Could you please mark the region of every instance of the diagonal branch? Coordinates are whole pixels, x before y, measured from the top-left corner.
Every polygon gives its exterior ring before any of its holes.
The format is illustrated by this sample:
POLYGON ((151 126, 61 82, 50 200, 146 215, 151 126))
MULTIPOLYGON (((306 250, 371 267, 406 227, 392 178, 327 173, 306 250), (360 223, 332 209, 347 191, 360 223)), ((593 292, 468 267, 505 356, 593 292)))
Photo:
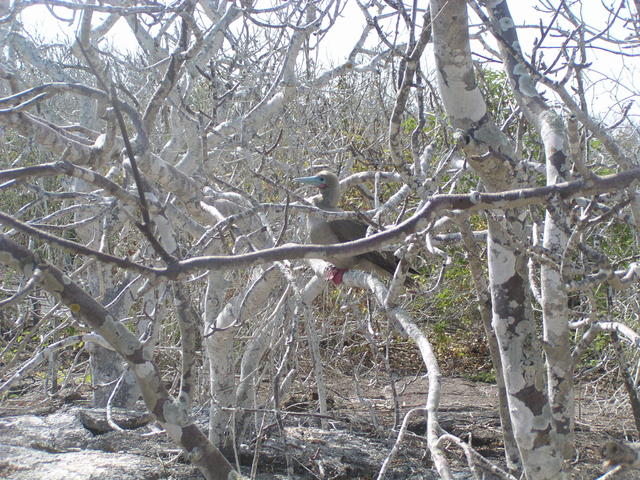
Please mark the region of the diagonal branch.
POLYGON ((172 280, 176 280, 196 271, 207 270, 235 270, 258 264, 264 264, 287 259, 318 258, 325 258, 337 255, 352 256, 375 250, 382 246, 424 229, 438 216, 453 211, 459 214, 467 215, 480 211, 512 209, 535 204, 548 203, 555 198, 568 199, 578 195, 595 195, 612 191, 617 191, 631 187, 640 180, 640 167, 612 175, 592 178, 588 180, 579 180, 538 187, 487 193, 473 192, 469 194, 442 194, 431 197, 413 216, 393 227, 357 241, 328 245, 306 245, 288 244, 280 247, 258 250, 244 254, 225 256, 210 256, 196 257, 171 263, 165 268, 149 267, 137 264, 131 261, 93 250, 75 242, 56 237, 17 220, 5 213, 0 212, 0 223, 5 224, 31 235, 43 239, 68 250, 94 257, 98 260, 134 270, 151 277, 161 276, 172 280))
MULTIPOLYGON (((148 204, 146 198, 144 185, 138 168, 134 150, 129 139, 124 119, 119 108, 116 92, 114 87, 111 83, 110 88, 102 78, 90 57, 82 42, 78 39, 77 43, 99 84, 105 91, 109 91, 110 95, 109 99, 114 111, 123 139, 129 161, 140 199, 139 205, 143 221, 142 223, 136 223, 137 228, 142 232, 158 255, 168 264, 175 262, 176 258, 166 251, 158 239, 153 233, 152 228, 152 223, 149 214, 148 204)), ((141 129, 142 132, 148 132, 144 118, 141 129)), ((142 155, 146 154, 146 148, 139 152, 142 155)))

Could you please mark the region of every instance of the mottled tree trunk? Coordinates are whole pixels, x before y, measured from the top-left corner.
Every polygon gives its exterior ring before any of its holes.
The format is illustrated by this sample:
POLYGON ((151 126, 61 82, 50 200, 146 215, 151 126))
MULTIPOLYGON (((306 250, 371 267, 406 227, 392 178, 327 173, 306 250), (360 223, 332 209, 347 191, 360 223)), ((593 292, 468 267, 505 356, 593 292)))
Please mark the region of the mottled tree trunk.
POLYGON ((512 218, 504 224, 513 231, 507 233, 504 226, 490 219, 488 248, 489 278, 492 298, 493 314, 492 324, 497 337, 504 369, 504 376, 512 424, 524 471, 529 480, 549 480, 562 478, 562 461, 558 453, 550 406, 547 397, 540 343, 537 338, 528 285, 527 259, 513 248, 515 230, 518 222, 512 218))
MULTIPOLYGON (((574 454, 574 404, 573 363, 569 344, 568 299, 561 270, 567 244, 567 231, 566 216, 559 202, 550 202, 544 220, 543 246, 550 257, 555 260, 555 266, 545 262, 540 266, 541 304, 543 312, 544 348, 546 359, 548 394, 559 445, 565 458, 572 458, 574 454)), ((538 131, 544 146, 546 165, 546 184, 552 185, 569 180, 569 148, 564 125, 561 118, 551 109, 543 97, 535 89, 536 83, 522 63, 522 54, 518 37, 506 0, 493 2, 488 8, 493 26, 500 40, 499 44, 506 72, 517 101, 528 120, 538 131)))
POLYGON ((228 429, 231 412, 225 409, 233 407, 235 402, 235 373, 233 355, 233 347, 236 328, 229 328, 225 330, 213 331, 217 328, 226 328, 233 322, 233 318, 227 318, 225 324, 218 321, 227 285, 221 272, 212 272, 209 277, 206 295, 204 340, 209 366, 211 403, 209 421, 209 440, 216 446, 224 451, 232 445, 228 429))
POLYGON ((496 385, 498 389, 499 405, 499 411, 505 446, 505 455, 508 468, 512 471, 520 470, 521 464, 509 412, 507 392, 505 384, 504 369, 496 335, 492 327, 492 302, 488 286, 482 271, 481 261, 477 252, 478 246, 472 235, 470 224, 466 223, 460 227, 464 245, 469 253, 469 263, 478 299, 478 307, 486 337, 493 365, 496 372, 496 385))
MULTIPOLYGON (((489 264, 489 286, 492 304, 492 323, 499 347, 513 431, 526 476, 530 480, 549 480, 563 478, 561 457, 558 453, 554 427, 546 391, 542 357, 536 335, 534 317, 530 305, 526 256, 524 250, 527 234, 524 215, 509 210, 489 216, 488 260, 489 264)), ((466 5, 464 0, 433 0, 431 4, 434 44, 439 86, 445 108, 453 125, 463 131, 468 140, 465 150, 471 163, 489 190, 511 189, 526 186, 519 161, 509 141, 496 126, 487 111, 485 103, 477 86, 470 51, 466 5)))
MULTIPOLYGON (((565 458, 570 460, 575 454, 575 436, 574 432, 575 418, 575 391, 573 377, 573 360, 571 356, 568 310, 568 296, 564 286, 562 272, 554 265, 542 264, 541 269, 541 298, 543 313, 543 327, 544 349, 546 356, 547 377, 549 397, 559 445, 565 458)), ((545 224, 543 240, 543 248, 558 258, 562 258, 567 244, 567 237, 556 221, 557 216, 561 216, 562 212, 559 208, 554 215, 548 211, 545 216, 545 224)), ((561 179, 552 163, 547 161, 548 183, 552 184, 561 179)))

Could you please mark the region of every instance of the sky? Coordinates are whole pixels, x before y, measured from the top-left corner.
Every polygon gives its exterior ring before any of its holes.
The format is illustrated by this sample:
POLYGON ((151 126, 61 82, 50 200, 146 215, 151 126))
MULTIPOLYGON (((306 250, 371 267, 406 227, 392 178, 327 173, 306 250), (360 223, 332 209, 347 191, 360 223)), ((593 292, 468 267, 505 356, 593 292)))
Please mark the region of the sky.
MULTIPOLYGON (((637 95, 640 91, 640 58, 624 57, 593 48, 589 53, 588 61, 593 62, 587 74, 595 86, 588 91, 586 96, 594 111, 598 112, 604 122, 614 122, 617 118, 616 114, 630 101, 635 101, 635 105, 630 111, 630 115, 640 125, 640 99, 637 95), (617 82, 605 82, 605 78, 614 78, 617 82)), ((515 25, 522 27, 527 24, 528 28, 519 28, 519 38, 525 54, 531 51, 535 39, 540 38, 539 22, 548 23, 550 15, 536 10, 533 6, 539 2, 511 0, 509 6, 515 25)), ((335 55, 343 59, 357 39, 361 29, 354 26, 354 18, 363 23, 356 2, 351 2, 346 7, 345 23, 336 25, 336 29, 327 40, 332 40, 327 44, 328 56, 335 55)), ((576 5, 592 27, 605 27, 610 17, 603 4, 616 8, 621 0, 585 0, 576 5)), ((557 48, 549 48, 542 51, 545 59, 551 64, 557 53, 557 48)), ((559 39, 548 36, 545 42, 549 47, 557 47, 561 43, 559 39)), ((602 45, 615 50, 617 47, 601 42, 602 45)), ((640 44, 635 52, 640 55, 640 44)), ((470 18, 476 18, 470 9, 470 18)), ((623 32, 613 32, 623 37, 623 32)), ((557 4, 559 0, 552 0, 552 4, 557 4)))
MULTIPOLYGON (((640 58, 626 57, 595 48, 588 51, 588 61, 592 65, 585 71, 594 87, 587 92, 588 101, 605 123, 613 123, 622 107, 631 101, 635 101, 635 105, 629 113, 634 117, 636 124, 640 124, 640 99, 637 94, 640 90, 640 58), (604 80, 607 78, 616 79, 617 83, 604 80)), ((603 4, 616 8, 620 4, 620 0, 587 0, 576 3, 591 26, 601 28, 606 25, 610 17, 603 4)), ((538 24, 541 18, 548 21, 548 16, 533 9, 528 2, 510 0, 509 4, 515 22, 517 26, 538 24)), ((540 29, 522 28, 519 31, 519 38, 525 52, 530 52, 535 39, 540 37, 540 29)), ((608 43, 600 42, 593 44, 599 47, 630 53, 633 52, 625 47, 618 47, 608 43)), ((558 49, 548 49, 543 52, 548 63, 555 59, 558 49)), ((560 45, 560 40, 550 37, 547 41, 548 45, 556 46, 560 45)), ((613 32, 618 38, 623 38, 627 33, 615 28, 613 32)), ((634 52, 640 56, 640 44, 634 52)), ((628 16, 628 10, 623 14, 628 16)), ((553 0, 554 5, 559 1, 553 0)))
MULTIPOLYGON (((629 101, 638 100, 637 95, 640 90, 640 62, 632 57, 624 57, 603 51, 591 50, 589 60, 593 62, 589 75, 595 86, 587 93, 594 109, 599 112, 605 121, 614 121, 615 114, 629 101), (604 85, 606 76, 617 79, 617 83, 608 82, 604 85)), ((345 60, 365 24, 355 0, 348 0, 342 16, 324 40, 324 46, 320 52, 319 61, 338 62, 345 60)), ((31 33, 48 39, 65 38, 75 35, 75 25, 54 20, 44 6, 34 6, 27 9, 23 14, 22 20, 31 33)), ((536 26, 541 18, 546 23, 550 16, 535 10, 532 5, 538 2, 516 0, 508 2, 516 25, 536 26)), ((590 0, 579 3, 579 7, 590 23, 603 25, 607 22, 608 15, 601 5, 601 0, 590 0)), ((120 21, 109 40, 115 45, 127 46, 136 44, 135 40, 124 21, 120 21)), ((525 52, 530 51, 534 39, 540 36, 538 28, 524 28, 519 30, 520 40, 525 52)), ((54 11, 61 18, 72 19, 69 9, 55 6, 54 11)), ((542 52, 549 61, 555 57, 557 49, 547 49, 542 52)), ((631 111, 637 121, 640 117, 640 105, 636 105, 631 111)), ((607 5, 617 5, 620 0, 602 0, 607 5)), ((550 45, 559 41, 550 36, 546 42, 550 45)), ((258 0, 258 4, 271 4, 273 0, 258 0)), ((555 4, 559 0, 550 0, 555 4)))

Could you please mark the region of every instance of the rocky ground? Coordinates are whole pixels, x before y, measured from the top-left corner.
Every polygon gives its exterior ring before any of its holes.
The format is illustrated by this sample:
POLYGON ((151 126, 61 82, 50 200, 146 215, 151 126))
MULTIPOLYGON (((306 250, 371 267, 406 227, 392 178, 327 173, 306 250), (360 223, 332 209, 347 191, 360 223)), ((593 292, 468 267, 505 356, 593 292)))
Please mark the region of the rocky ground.
MULTIPOLYGON (((182 454, 165 436, 147 415, 115 415, 116 422, 132 430, 112 431, 104 419, 104 412, 89 410, 85 399, 60 396, 56 398, 22 398, 6 401, 0 413, 0 478, 13 480, 58 479, 88 480, 92 479, 109 480, 194 479, 201 478, 196 470, 184 462, 182 454)), ((330 390, 332 419, 321 429, 317 417, 301 415, 288 417, 286 452, 298 478, 364 479, 375 478, 395 439, 395 433, 392 429, 394 413, 391 389, 373 385, 356 392, 346 379, 331 385, 330 390)), ((444 378, 439 421, 444 429, 471 443, 474 448, 491 461, 500 464, 503 452, 496 406, 497 400, 494 386, 458 378, 444 378)), ((571 469, 573 479, 595 479, 604 473, 599 452, 602 444, 609 440, 631 440, 636 438, 631 415, 624 401, 618 401, 617 396, 601 395, 588 384, 579 389, 577 430, 579 454, 571 469)), ((424 421, 417 417, 410 425, 410 431, 386 478, 394 479, 436 479, 423 439, 424 421)), ((286 465, 281 433, 273 427, 260 448, 259 468, 261 478, 271 478, 285 470, 286 465)), ((397 385, 400 415, 425 403, 426 382, 423 377, 404 377, 397 385)), ((463 453, 451 447, 447 455, 459 479, 472 478, 465 468, 463 453)), ((249 463, 255 451, 247 446, 238 452, 240 461, 249 463)), ((640 472, 629 472, 615 477, 619 479, 640 479, 640 472)))

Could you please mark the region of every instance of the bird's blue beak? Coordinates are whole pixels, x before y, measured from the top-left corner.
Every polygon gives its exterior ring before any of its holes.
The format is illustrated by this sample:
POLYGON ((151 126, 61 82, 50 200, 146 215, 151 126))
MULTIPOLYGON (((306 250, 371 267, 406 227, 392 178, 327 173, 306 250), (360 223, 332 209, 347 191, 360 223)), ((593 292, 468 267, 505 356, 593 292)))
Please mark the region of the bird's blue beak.
POLYGON ((311 185, 318 186, 323 185, 324 181, 318 176, 312 176, 308 177, 302 177, 294 178, 293 181, 294 181, 311 185))

